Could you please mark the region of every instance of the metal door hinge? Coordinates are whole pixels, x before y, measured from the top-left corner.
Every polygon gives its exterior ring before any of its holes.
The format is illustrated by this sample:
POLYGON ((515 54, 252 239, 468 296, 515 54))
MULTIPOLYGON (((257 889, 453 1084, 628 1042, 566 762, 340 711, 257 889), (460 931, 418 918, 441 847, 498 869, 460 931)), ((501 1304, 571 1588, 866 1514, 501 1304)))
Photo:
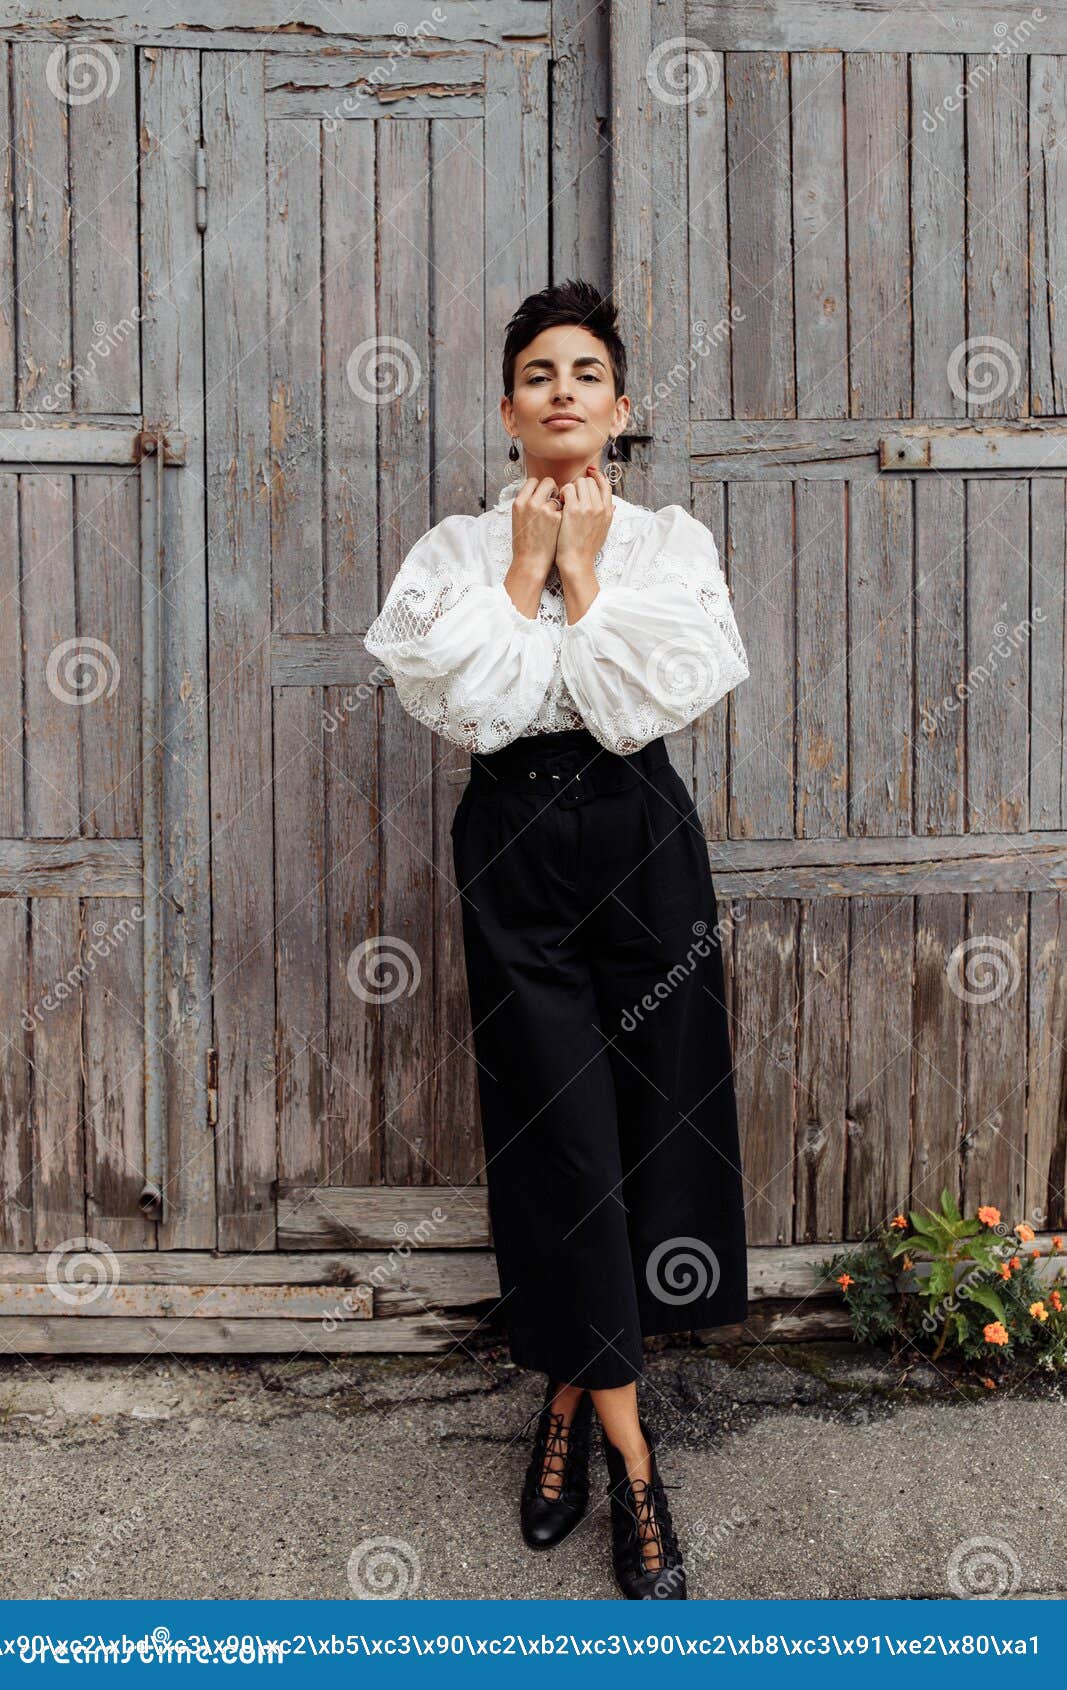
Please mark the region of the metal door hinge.
POLYGON ((207 1125, 213 1129, 217 1124, 218 1118, 218 1050, 213 1047, 206 1051, 207 1107, 207 1125))
POLYGON ((202 234, 207 228, 207 161, 206 150, 203 145, 198 145, 196 151, 196 227, 202 234))

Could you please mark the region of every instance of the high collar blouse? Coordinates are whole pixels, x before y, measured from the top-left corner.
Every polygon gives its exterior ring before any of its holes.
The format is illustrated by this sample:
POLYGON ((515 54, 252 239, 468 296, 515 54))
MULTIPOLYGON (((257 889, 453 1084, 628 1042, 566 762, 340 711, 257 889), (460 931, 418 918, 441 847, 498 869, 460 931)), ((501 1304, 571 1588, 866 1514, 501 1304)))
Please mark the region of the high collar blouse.
POLYGON ((659 735, 673 733, 701 715, 750 673, 713 536, 708 528, 675 503, 655 511, 613 495, 612 527, 593 565, 599 590, 579 620, 568 624, 563 590, 555 563, 549 570, 536 617, 526 617, 503 585, 512 557, 512 504, 522 482, 505 483, 493 508, 477 515, 451 514, 425 533, 407 553, 364 640, 366 649, 384 665, 407 712, 438 733, 472 752, 490 753, 520 736, 585 726, 605 749, 630 754, 659 735))

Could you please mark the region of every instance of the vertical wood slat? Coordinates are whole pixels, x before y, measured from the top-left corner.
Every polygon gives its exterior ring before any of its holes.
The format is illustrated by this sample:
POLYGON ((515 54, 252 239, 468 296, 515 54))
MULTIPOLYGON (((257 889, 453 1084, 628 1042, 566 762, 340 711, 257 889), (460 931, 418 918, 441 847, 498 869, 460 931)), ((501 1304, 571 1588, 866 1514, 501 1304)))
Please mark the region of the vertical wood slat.
MULTIPOLYGON (((378 425, 387 404, 373 403, 375 361, 385 327, 378 314, 375 273, 381 207, 376 202, 376 123, 343 123, 323 133, 324 383, 325 629, 339 634, 368 626, 377 609, 378 425), (354 235, 351 208, 359 212, 354 235)), ((337 723, 321 736, 325 775, 326 860, 322 890, 327 947, 319 965, 326 977, 327 1022, 322 1051, 328 1062, 322 1142, 323 1178, 333 1183, 371 1183, 378 1177, 376 1100, 380 1073, 376 1006, 352 986, 368 972, 348 963, 374 928, 379 838, 375 827, 376 773, 375 692, 353 697, 329 688, 321 698, 325 724, 337 723)), ((405 351, 380 345, 381 364, 395 386, 405 389, 414 376, 405 351)), ((399 403, 416 407, 427 376, 423 350, 420 387, 399 403)), ((419 196, 425 153, 415 148, 422 165, 413 172, 412 192, 419 196)), ((417 241, 418 251, 405 255, 418 266, 426 241, 417 241)), ((403 324, 394 331, 402 341, 409 333, 403 324)))
POLYGON ((27 658, 25 676, 25 747, 26 837, 73 838, 80 834, 80 762, 79 655, 73 546, 72 480, 69 475, 34 473, 20 477, 20 536, 23 639, 27 658))
MULTIPOLYGON (((604 214, 612 193, 612 150, 606 141, 610 117, 611 18, 607 4, 588 5, 587 0, 554 0, 552 11, 554 47, 550 69, 553 132, 552 167, 552 274, 557 277, 585 277, 606 292, 611 286, 610 219, 604 214)), ((481 200, 480 184, 476 199, 468 203, 472 212, 481 200)))
POLYGON ((266 206, 262 178, 266 148, 262 55, 227 51, 214 55, 203 98, 203 127, 212 191, 213 236, 204 243, 205 289, 211 307, 206 314, 209 635, 211 685, 211 768, 214 1010, 219 1061, 217 1156, 220 1249, 267 1250, 274 1244, 275 1114, 271 702, 269 660, 270 625, 269 426, 266 206))
MULTIPOLYGON (((734 718, 734 706, 731 693, 697 720, 693 727, 690 746, 691 762, 688 769, 679 769, 692 791, 705 833, 712 839, 728 838, 729 816, 729 766, 730 736, 734 718)), ((724 573, 730 585, 733 563, 725 526, 725 483, 700 482, 692 488, 693 515, 708 527, 714 537, 724 573)), ((739 620, 738 625, 743 644, 749 639, 749 631, 739 620)), ((737 560, 739 570, 748 567, 743 557, 737 560)))
POLYGON ((745 917, 734 952, 731 986, 732 993, 734 1073, 741 1137, 747 1236, 750 1246, 792 1241, 795 1155, 794 1090, 797 997, 796 976, 795 904, 794 900, 746 899, 745 917))
POLYGON ((997 1202, 1010 1225, 1031 1218, 1023 1212, 1026 1185, 1025 1144, 1027 1069, 1027 893, 979 893, 967 895, 965 954, 958 970, 964 1006, 966 1062, 966 1123, 963 1194, 969 1212, 985 1201, 997 1202))
MULTIPOLYGON (((694 352, 688 284, 691 243, 687 218, 688 168, 686 156, 687 115, 685 103, 653 95, 650 136, 651 152, 645 167, 651 204, 651 239, 656 259, 652 273, 652 328, 656 352, 656 385, 639 391, 634 403, 651 419, 637 429, 651 435, 652 502, 655 508, 674 502, 689 508, 690 493, 689 448, 689 402, 684 383, 674 372, 689 368, 694 352)), ((683 41, 686 33, 686 0, 661 0, 655 9, 654 31, 658 43, 683 41)), ((669 74, 666 64, 653 56, 644 69, 656 90, 657 80, 669 74)), ((677 749, 691 763, 692 729, 683 735, 687 744, 677 749)), ((689 68, 699 75, 704 67, 692 65, 689 53, 689 68)))
MULTIPOLYGON (((379 836, 383 875, 375 957, 379 968, 396 981, 383 992, 369 991, 378 1010, 381 1042, 381 1180, 389 1185, 432 1183, 430 1115, 435 1060, 432 975, 433 957, 422 936, 433 932, 432 767, 438 748, 387 689, 379 738, 380 788, 386 807, 379 836)), ((379 126, 379 188, 381 199, 379 318, 381 335, 401 341, 420 377, 417 386, 401 383, 398 396, 378 406, 381 457, 379 466, 382 596, 411 543, 431 526, 429 440, 425 425, 428 396, 431 240, 427 122, 412 119, 403 124, 379 126)))
POLYGON ((915 672, 917 689, 914 746, 914 827, 919 836, 950 835, 964 833, 965 708, 963 684, 966 659, 965 597, 966 591, 966 483, 956 478, 939 476, 915 479, 915 672))
POLYGON ((12 44, 13 82, 14 199, 18 367, 17 404, 20 409, 64 414, 72 410, 70 387, 72 319, 69 267, 69 210, 67 107, 51 86, 65 74, 65 60, 53 61, 53 47, 47 42, 20 42, 12 44))
POLYGON ((847 1149, 845 1228, 849 1238, 863 1238, 887 1224, 907 1195, 909 1174, 909 1130, 912 1060, 912 1014, 913 900, 888 897, 856 897, 849 901, 850 937, 849 944, 848 1145, 847 1149))
POLYGON ((964 1004, 954 985, 956 973, 950 962, 965 938, 965 899, 957 894, 924 894, 915 898, 915 938, 913 1144, 910 1193, 912 1203, 938 1207, 941 1193, 947 1187, 960 1203, 963 1199, 962 1164, 965 1118, 964 1069, 964 1004))
POLYGON ((80 900, 38 898, 31 900, 31 937, 29 999, 36 1024, 31 1036, 32 1094, 34 1249, 48 1251, 85 1235, 85 1171, 81 1073, 83 1000, 76 976, 81 958, 80 900))
POLYGON ((795 618, 793 561, 794 541, 793 483, 780 481, 736 482, 729 487, 730 578, 736 619, 752 658, 751 674, 732 696, 735 755, 732 764, 730 838, 791 838, 794 825, 795 618), (777 653, 774 663, 761 660, 760 654, 777 653))
POLYGON ((791 204, 789 56, 784 53, 727 53, 726 59, 728 184, 732 298, 739 311, 732 334, 734 413, 738 418, 771 418, 796 416, 791 204))
POLYGON ((847 1147, 849 934, 848 901, 829 897, 802 903, 798 952, 798 1032, 796 1058, 795 1242, 838 1241, 844 1237, 844 1181, 847 1147))
POLYGON ((732 414, 731 349, 732 328, 729 253, 730 227, 727 204, 726 101, 724 54, 710 51, 700 54, 700 63, 690 74, 698 78, 700 91, 688 102, 688 190, 690 337, 693 353, 690 381, 690 414, 692 418, 729 418, 732 414))
POLYGON ((792 178, 797 409, 799 417, 846 417, 848 413, 848 341, 844 116, 842 55, 829 53, 791 55, 792 141, 792 178))
POLYGON ((794 486, 797 564, 796 643, 797 679, 796 735, 796 834, 800 838, 840 837, 847 833, 849 765, 847 663, 847 485, 840 483, 800 480, 794 486))
MULTIPOLYGON (((269 277, 272 610, 274 633, 322 633, 324 625, 323 460, 322 184, 319 124, 313 120, 269 123, 267 168, 269 277)), ((314 1185, 327 1175, 324 1145, 328 1061, 326 871, 325 742, 322 690, 281 687, 273 692, 275 751, 274 826, 277 926, 275 943, 278 1074, 278 1178, 314 1185)), ((344 362, 339 342, 333 354, 344 362)))
POLYGON ((848 591, 850 726, 850 832, 861 836, 902 835, 911 832, 912 750, 913 731, 912 692, 913 511, 911 481, 874 480, 850 483, 848 591))
POLYGON ((129 899, 93 899, 84 900, 85 937, 84 952, 94 958, 82 989, 85 1038, 85 1153, 87 1232, 116 1250, 148 1250, 154 1246, 155 1225, 138 1210, 145 1173, 144 1047, 146 1038, 142 949, 143 928, 129 899))
POLYGON ((1037 477, 1029 482, 1031 505, 1030 667, 1031 671, 1029 804, 1030 826, 1035 829, 1064 827, 1067 816, 1067 635, 1065 629, 1067 598, 1064 559, 1067 555, 1067 479, 1037 477))
POLYGON ((15 159, 13 117, 14 103, 12 56, 14 48, 6 42, 0 54, 0 409, 13 410, 17 402, 18 385, 16 359, 17 302, 15 296, 15 248, 16 230, 14 214, 15 179, 15 159))
POLYGON ((216 1243, 214 1135, 208 1123, 206 1055, 212 1037, 207 662, 207 615, 204 405, 204 302, 200 235, 195 222, 196 149, 200 138, 200 53, 174 49, 158 53, 146 49, 140 57, 140 224, 143 273, 143 379, 145 415, 171 421, 186 437, 186 467, 163 475, 165 635, 160 652, 164 739, 171 752, 163 764, 164 841, 163 994, 167 1010, 164 1068, 164 1104, 168 1135, 164 1218, 158 1229, 159 1248, 208 1248, 216 1243))
POLYGON ((136 48, 117 42, 91 68, 101 89, 97 98, 76 98, 69 104, 72 307, 74 373, 73 409, 79 413, 139 414, 141 407, 139 305, 136 48))
MULTIPOLYGON (((611 288, 619 310, 620 331, 628 349, 628 389, 631 395, 652 393, 654 377, 652 300, 654 278, 651 207, 646 175, 651 142, 653 94, 645 73, 653 46, 650 9, 639 0, 617 0, 611 9, 610 38, 611 142, 611 197, 610 202, 611 288)), ((498 303, 487 291, 487 303, 494 309, 487 316, 488 345, 499 339, 498 303)), ((645 502, 638 473, 627 475, 628 497, 635 502, 645 502)), ((631 432, 648 433, 647 419, 640 427, 631 432)), ((487 133, 487 149, 492 157, 492 136, 487 133)))
POLYGON ((98 693, 76 711, 80 731, 82 831, 92 837, 135 838, 141 833, 141 675, 140 478, 133 473, 113 476, 81 475, 72 476, 79 640, 98 640, 106 650, 91 648, 95 664, 86 670, 91 683, 85 696, 98 693))
POLYGON ((993 54, 991 59, 967 54, 968 95, 965 102, 969 215, 967 280, 968 334, 975 342, 973 372, 968 384, 968 412, 973 417, 1020 417, 1029 413, 1028 304, 1028 248, 1026 174, 1027 67, 1025 54, 993 54))
POLYGON ((910 131, 911 198, 911 251, 914 394, 913 412, 916 417, 966 416, 966 399, 959 382, 950 378, 956 354, 966 337, 965 235, 966 181, 964 104, 957 95, 963 79, 963 60, 958 54, 916 53, 910 56, 912 89, 910 131))
MULTIPOLYGON (((33 1248, 33 1138, 27 1126, 31 1119, 29 1045, 22 1021, 29 999, 28 964, 29 915, 26 899, 0 899, 0 1246, 21 1252, 33 1248)), ((21 838, 24 831, 23 782, 23 640, 19 578, 19 477, 7 473, 0 475, 0 602, 5 608, 0 620, 0 837, 21 838)))
POLYGON ((1030 102, 1028 128, 1029 146, 1029 247, 1031 258, 1031 279, 1029 304, 1030 402, 1033 415, 1045 416, 1067 412, 1067 325, 1056 305, 1067 285, 1067 218, 1063 213, 1067 184, 1062 139, 1067 130, 1067 56, 1032 55, 1029 62, 1030 102))
POLYGON ((1029 612, 1028 483, 971 479, 968 484, 967 702, 966 707, 967 769, 967 832, 1023 832, 1028 826, 1029 742, 1029 642, 1026 625, 1029 612))
POLYGON ((1038 1216, 1042 1227, 1060 1228, 1067 1224, 1067 1106, 1067 972, 1062 965, 1067 940, 1067 900, 1059 893, 1035 893, 1030 896, 1029 1008, 1027 1049, 1026 1148, 1023 1206, 1027 1218, 1038 1216))
MULTIPOLYGON (((499 431, 500 423, 489 401, 483 407, 482 374, 486 366, 485 325, 481 306, 484 239, 482 182, 486 179, 482 127, 471 119, 439 120, 432 124, 430 134, 434 277, 432 297, 434 359, 434 403, 431 423, 435 510, 477 510, 480 490, 484 419, 499 431), (468 208, 462 219, 448 215, 449 206, 468 208)), ((463 787, 444 780, 445 768, 462 769, 465 753, 442 740, 434 773, 435 1004, 436 1062, 433 1090, 432 1180, 463 1183, 477 1179, 484 1157, 478 1126, 477 1071, 469 1043, 471 1035, 461 930, 461 906, 455 883, 450 828, 463 787)), ((486 401, 500 396, 500 373, 486 401)))
POLYGON ((905 418, 912 415, 909 221, 907 144, 908 126, 907 57, 901 53, 848 54, 845 59, 845 88, 849 249, 850 415, 905 418))

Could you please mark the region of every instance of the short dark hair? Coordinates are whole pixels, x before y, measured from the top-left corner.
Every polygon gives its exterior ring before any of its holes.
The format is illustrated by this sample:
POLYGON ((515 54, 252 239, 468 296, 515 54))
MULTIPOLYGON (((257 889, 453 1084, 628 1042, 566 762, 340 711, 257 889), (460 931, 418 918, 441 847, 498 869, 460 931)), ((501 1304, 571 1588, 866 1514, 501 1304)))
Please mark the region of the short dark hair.
POLYGON ((503 391, 510 399, 514 389, 516 364, 520 354, 545 328, 561 324, 581 324, 604 343, 608 351, 614 379, 616 398, 625 393, 626 375, 626 349, 616 326, 617 308, 610 298, 602 295, 592 284, 581 280, 568 280, 527 296, 507 325, 502 362, 503 391))

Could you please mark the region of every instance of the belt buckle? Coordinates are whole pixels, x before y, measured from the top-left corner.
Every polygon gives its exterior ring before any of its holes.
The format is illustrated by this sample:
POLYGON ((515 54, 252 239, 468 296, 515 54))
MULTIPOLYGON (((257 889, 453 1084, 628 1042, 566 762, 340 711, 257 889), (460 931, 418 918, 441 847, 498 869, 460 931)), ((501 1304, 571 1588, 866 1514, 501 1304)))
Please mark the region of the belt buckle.
POLYGON ((545 768, 556 787, 556 793, 562 805, 573 806, 584 801, 592 793, 588 783, 583 784, 577 769, 580 753, 574 751, 551 753, 546 759, 545 768))

